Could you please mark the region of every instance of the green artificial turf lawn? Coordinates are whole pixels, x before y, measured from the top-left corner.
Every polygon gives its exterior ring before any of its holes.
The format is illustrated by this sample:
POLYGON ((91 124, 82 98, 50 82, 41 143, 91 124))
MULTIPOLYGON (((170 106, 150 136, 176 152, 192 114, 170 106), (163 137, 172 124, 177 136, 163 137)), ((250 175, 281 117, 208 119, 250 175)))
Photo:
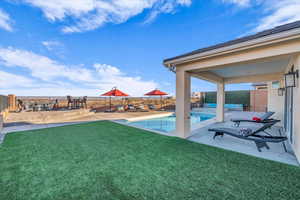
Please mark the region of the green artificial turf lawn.
POLYGON ((68 200, 75 199, 103 199, 108 200, 113 199, 132 200, 153 199, 157 200, 164 199, 176 199, 180 200, 191 199, 249 199, 253 200, 272 199, 283 199, 296 200, 300 199, 300 168, 216 148, 173 137, 169 137, 109 122, 104 121, 38 130, 13 133, 7 135, 4 142, 0 147, 0 200, 23 199, 27 200, 40 199, 64 199, 68 200))

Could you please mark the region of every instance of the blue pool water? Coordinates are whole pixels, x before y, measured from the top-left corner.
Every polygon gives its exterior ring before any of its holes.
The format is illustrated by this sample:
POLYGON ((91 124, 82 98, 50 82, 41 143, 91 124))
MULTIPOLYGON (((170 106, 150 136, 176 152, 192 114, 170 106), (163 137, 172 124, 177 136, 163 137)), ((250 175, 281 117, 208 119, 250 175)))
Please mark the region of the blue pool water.
MULTIPOLYGON (((169 132, 175 130, 176 126, 176 116, 174 115, 171 116, 151 119, 139 121, 129 122, 127 120, 126 124, 134 126, 149 129, 165 132, 169 132)), ((191 112, 191 125, 193 125, 202 121, 210 119, 214 117, 215 117, 215 115, 196 112, 191 112)))

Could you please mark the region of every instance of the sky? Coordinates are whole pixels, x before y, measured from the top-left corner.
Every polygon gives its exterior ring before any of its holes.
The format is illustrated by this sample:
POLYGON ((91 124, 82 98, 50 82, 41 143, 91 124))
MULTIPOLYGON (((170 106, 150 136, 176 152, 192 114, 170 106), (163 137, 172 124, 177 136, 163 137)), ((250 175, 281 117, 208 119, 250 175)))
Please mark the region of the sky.
MULTIPOLYGON (((197 49, 237 38, 300 19, 300 0, 46 0, 0 0, 0 94, 15 94, 21 96, 64 96, 68 95, 79 96, 98 96, 115 86, 132 96, 140 96, 153 89, 158 88, 172 95, 175 93, 175 74, 169 71, 162 65, 163 59, 179 55, 197 49)), ((192 79, 192 91, 212 91, 216 89, 214 84, 199 80, 192 79)), ((227 85, 226 90, 251 89, 251 84, 227 85)))

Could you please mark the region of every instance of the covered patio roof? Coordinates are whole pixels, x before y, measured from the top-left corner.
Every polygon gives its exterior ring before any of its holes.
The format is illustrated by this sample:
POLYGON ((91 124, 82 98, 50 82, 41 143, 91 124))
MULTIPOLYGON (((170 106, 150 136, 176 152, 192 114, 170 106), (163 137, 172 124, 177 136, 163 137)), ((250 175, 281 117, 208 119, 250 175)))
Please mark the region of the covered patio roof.
POLYGON ((300 21, 284 25, 252 35, 209 47, 204 48, 185 54, 164 60, 164 65, 174 72, 176 72, 176 131, 178 136, 185 138, 190 136, 190 100, 191 76, 204 80, 212 82, 217 84, 217 101, 216 118, 218 122, 224 122, 225 84, 240 83, 249 83, 262 82, 279 81, 283 79, 285 73, 296 63, 300 60, 300 21))

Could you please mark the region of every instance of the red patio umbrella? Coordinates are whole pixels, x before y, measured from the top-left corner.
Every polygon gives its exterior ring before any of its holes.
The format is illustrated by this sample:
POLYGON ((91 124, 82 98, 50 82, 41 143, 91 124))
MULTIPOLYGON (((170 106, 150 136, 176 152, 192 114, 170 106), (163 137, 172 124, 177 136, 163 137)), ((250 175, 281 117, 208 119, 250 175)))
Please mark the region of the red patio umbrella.
POLYGON ((129 96, 129 95, 119 90, 115 87, 113 88, 111 88, 113 89, 101 95, 102 96, 109 96, 110 102, 110 113, 111 111, 111 97, 113 96, 118 97, 129 96))
POLYGON ((145 94, 147 96, 160 96, 161 106, 162 109, 162 96, 169 95, 167 93, 163 92, 158 89, 154 89, 156 90, 153 90, 145 94))

